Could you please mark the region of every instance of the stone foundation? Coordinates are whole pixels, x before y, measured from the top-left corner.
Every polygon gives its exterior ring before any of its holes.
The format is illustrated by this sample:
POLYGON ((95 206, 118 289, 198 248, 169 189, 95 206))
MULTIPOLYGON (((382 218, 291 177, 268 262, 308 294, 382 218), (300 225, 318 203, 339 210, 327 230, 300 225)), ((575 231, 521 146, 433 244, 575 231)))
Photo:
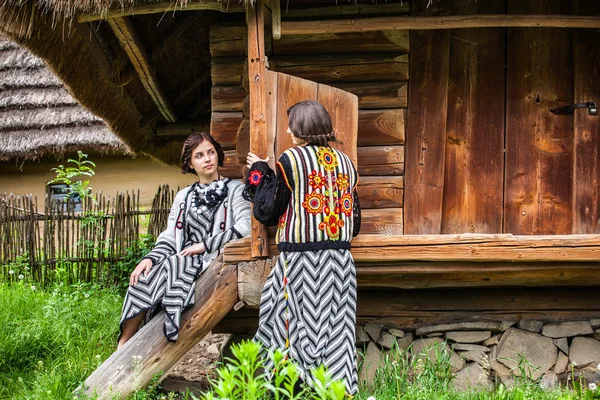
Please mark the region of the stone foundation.
POLYGON ((553 389, 559 384, 566 386, 573 379, 583 378, 586 384, 592 383, 597 384, 600 379, 600 319, 544 323, 536 320, 473 322, 432 325, 408 331, 373 323, 363 326, 357 326, 356 337, 362 367, 358 374, 361 381, 372 382, 377 368, 383 364, 386 355, 395 357, 403 353, 409 362, 426 355, 435 362, 435 346, 448 352, 450 367, 455 376, 453 382, 458 391, 473 388, 491 389, 499 382, 510 388, 518 377, 537 381, 543 389, 553 389))

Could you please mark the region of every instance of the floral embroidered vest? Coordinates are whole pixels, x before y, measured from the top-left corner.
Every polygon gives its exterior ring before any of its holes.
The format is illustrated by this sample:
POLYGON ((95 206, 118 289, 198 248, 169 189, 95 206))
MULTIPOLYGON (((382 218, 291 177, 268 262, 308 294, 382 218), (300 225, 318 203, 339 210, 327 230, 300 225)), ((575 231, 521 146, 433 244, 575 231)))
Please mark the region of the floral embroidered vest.
MULTIPOLYGON (((358 175, 349 157, 337 150, 329 147, 320 147, 309 145, 287 149, 279 158, 278 167, 292 193, 287 210, 280 218, 277 236, 277 243, 342 242, 350 242, 352 238, 353 226, 353 192, 358 182, 358 175)), ((325 248, 337 246, 325 246, 325 248)))

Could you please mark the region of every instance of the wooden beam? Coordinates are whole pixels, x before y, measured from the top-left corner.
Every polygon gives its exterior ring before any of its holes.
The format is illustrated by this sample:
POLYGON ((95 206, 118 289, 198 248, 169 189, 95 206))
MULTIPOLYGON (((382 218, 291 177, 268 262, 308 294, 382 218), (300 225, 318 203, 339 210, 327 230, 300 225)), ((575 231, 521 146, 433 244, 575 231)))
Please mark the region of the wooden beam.
POLYGON ((209 131, 210 127, 210 120, 206 119, 204 120, 197 120, 184 122, 174 123, 160 123, 156 125, 156 132, 157 136, 166 136, 170 137, 175 136, 187 136, 195 132, 205 131, 209 131))
POLYGON ((356 4, 343 4, 321 7, 309 6, 305 8, 295 8, 291 6, 281 15, 285 19, 315 18, 332 17, 338 17, 346 15, 358 16, 365 15, 380 15, 405 14, 409 12, 409 0, 397 3, 356 4))
POLYGON ((522 15, 491 14, 487 15, 479 15, 420 17, 384 17, 343 20, 297 21, 282 21, 281 35, 291 35, 363 32, 386 30, 411 30, 480 28, 503 27, 533 27, 556 28, 579 28, 600 29, 600 18, 591 16, 551 15, 522 15))
MULTIPOLYGON (((352 253, 356 263, 373 263, 402 261, 475 262, 545 262, 549 263, 562 262, 597 262, 600 258, 600 234, 578 235, 517 236, 509 234, 471 234, 449 235, 371 235, 359 234, 352 242, 352 253)), ((225 250, 225 262, 235 264, 248 259, 249 238, 245 238, 228 244, 225 250)), ((383 210, 364 210, 370 212, 383 210)))
POLYGON ((99 14, 97 13, 90 13, 79 15, 77 18, 78 22, 88 22, 98 20, 118 18, 127 16, 142 15, 181 11, 207 11, 207 10, 233 13, 246 11, 244 6, 234 1, 206 0, 199 2, 189 2, 184 6, 178 6, 181 2, 163 1, 151 4, 140 4, 126 8, 117 6, 99 14))
MULTIPOLYGON (((248 66, 250 97, 250 151, 262 158, 267 157, 267 148, 266 144, 267 132, 266 118, 267 114, 266 103, 266 66, 264 28, 264 9, 262 0, 257 0, 253 3, 246 1, 248 32, 248 66)), ((252 223, 252 237, 251 254, 253 258, 260 257, 265 257, 269 255, 268 237, 266 227, 253 218, 252 223)))
POLYGON ((113 18, 108 21, 109 25, 123 48, 127 54, 139 77, 144 87, 167 122, 176 122, 175 113, 163 89, 158 80, 154 69, 149 60, 149 58, 143 44, 139 38, 131 21, 125 18, 113 18))
POLYGON ((154 375, 162 371, 167 371, 180 359, 230 311, 238 300, 237 285, 237 270, 235 266, 225 265, 220 261, 214 261, 196 282, 196 304, 182 315, 178 342, 171 343, 166 340, 163 333, 164 313, 162 312, 141 329, 120 349, 114 353, 94 372, 86 379, 83 388, 88 396, 100 399, 111 399, 115 394, 124 398, 140 387, 146 386, 154 375))
POLYGON ((279 40, 281 37, 281 9, 280 0, 272 0, 271 3, 272 25, 272 36, 274 40, 279 40))

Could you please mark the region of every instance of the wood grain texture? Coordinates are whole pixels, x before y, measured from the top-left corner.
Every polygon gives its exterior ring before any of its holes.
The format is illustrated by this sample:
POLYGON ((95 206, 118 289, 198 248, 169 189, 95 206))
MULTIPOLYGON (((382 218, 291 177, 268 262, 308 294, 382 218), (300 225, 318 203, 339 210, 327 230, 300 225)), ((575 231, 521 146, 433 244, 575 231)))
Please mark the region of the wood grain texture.
POLYGON ((393 109, 391 110, 361 110, 358 114, 358 146, 401 145, 405 143, 405 119, 406 109, 393 109))
POLYGON ((398 208, 402 208, 403 204, 403 192, 404 188, 402 176, 361 176, 357 188, 361 209, 398 208))
POLYGON ((589 16, 554 15, 547 14, 529 15, 458 15, 439 17, 381 17, 346 20, 342 19, 310 21, 283 21, 281 29, 282 35, 321 34, 340 34, 352 32, 365 32, 378 31, 382 29, 391 30, 427 30, 481 28, 506 27, 532 27, 555 28, 585 28, 596 29, 600 28, 600 22, 597 18, 589 16))
POLYGON ((276 56, 306 54, 306 55, 327 54, 368 53, 394 53, 401 54, 409 52, 409 36, 408 31, 393 30, 389 31, 381 30, 371 32, 354 32, 339 34, 334 33, 318 34, 283 35, 280 40, 273 42, 273 54, 276 56))
POLYGON ((135 390, 148 384, 155 374, 168 370, 180 359, 226 315, 238 300, 237 289, 237 271, 235 266, 223 266, 222 261, 214 261, 196 282, 196 304, 182 315, 179 339, 176 343, 167 342, 163 334, 164 315, 162 312, 154 318, 120 349, 114 353, 87 378, 83 386, 87 395, 96 395, 100 399, 112 398, 116 392, 125 398, 135 390), (139 362, 131 362, 135 358, 139 357, 139 362))
POLYGON ((449 31, 412 31, 411 36, 411 78, 409 82, 409 112, 407 129, 405 178, 406 188, 404 196, 405 234, 435 234, 441 232, 443 192, 444 188, 445 145, 449 56, 449 31))
POLYGON ((213 86, 211 89, 211 108, 212 112, 242 112, 244 105, 244 99, 246 98, 246 94, 240 86, 213 86))
POLYGON ((331 84, 337 82, 345 82, 402 81, 408 80, 408 55, 383 54, 363 55, 354 55, 286 56, 273 57, 270 61, 270 69, 317 82, 331 84))
MULTIPOLYGON (((504 231, 516 234, 566 234, 572 232, 573 115, 552 115, 549 109, 573 103, 572 48, 572 35, 570 31, 563 29, 516 28, 508 30, 507 85, 506 128, 506 147, 504 231)), ((517 1, 509 2, 508 12, 513 13, 550 12, 561 13, 570 12, 568 3, 557 0, 550 1, 530 0, 522 2, 517 1)))
POLYGON ((247 56, 248 45, 247 40, 248 34, 248 30, 246 25, 242 23, 228 23, 224 24, 215 24, 210 26, 210 37, 209 41, 210 45, 210 53, 212 57, 224 57, 247 56))
POLYGON ((211 78, 213 86, 223 86, 232 85, 241 86, 244 72, 244 66, 246 62, 246 59, 242 57, 215 57, 211 59, 211 78))
POLYGON ((404 146, 370 146, 368 147, 358 147, 357 151, 358 159, 358 169, 359 175, 372 176, 389 176, 402 175, 404 172, 404 146))
MULTIPOLYGON (((505 82, 504 76, 505 54, 505 29, 460 29, 452 32, 450 36, 450 56, 446 134, 443 202, 441 233, 502 233, 504 161, 504 136, 505 82)), ((504 0, 491 0, 483 2, 454 2, 451 6, 453 14, 504 13, 504 0)))
MULTIPOLYGON (((574 183, 573 204, 573 233, 600 233, 600 164, 600 118, 596 116, 590 116, 584 109, 574 112, 574 156, 573 179, 574 183)), ((573 30, 574 54, 573 64, 575 103, 594 101, 600 103, 600 49, 600 33, 596 30, 573 30)), ((600 3, 578 0, 573 2, 573 11, 577 14, 598 15, 600 11, 600 3)))
MULTIPOLYGON (((471 234, 449 235, 426 235, 372 234, 362 231, 352 242, 352 254, 357 263, 374 263, 403 261, 466 262, 507 262, 522 263, 526 262, 569 263, 589 262, 594 263, 600 258, 600 235, 575 235, 517 236, 510 234, 471 234)), ((227 245, 224 253, 225 263, 235 263, 246 260, 249 239, 241 239, 227 245)), ((383 216, 392 216, 397 209, 385 209, 383 210, 366 210, 362 220, 377 215, 377 221, 390 221, 383 216)))
POLYGON ((333 86, 356 95, 358 98, 358 105, 360 110, 373 109, 406 108, 408 99, 407 93, 408 89, 408 82, 374 82, 372 83, 334 83, 333 86))
MULTIPOLYGON (((265 25, 263 1, 257 0, 254 4, 246 3, 248 31, 248 55, 247 70, 249 78, 250 112, 250 151, 260 157, 265 158, 267 151, 267 133, 266 73, 265 36, 265 25)), ((253 258, 269 256, 268 237, 265 226, 252 217, 252 240, 251 253, 253 258)))
POLYGON ((276 265, 277 257, 272 257, 272 258, 239 263, 237 266, 238 270, 238 287, 239 299, 245 303, 245 307, 253 309, 258 309, 260 304, 261 295, 264 284, 272 268, 276 265))
POLYGON ((219 142, 224 150, 231 150, 236 148, 237 132, 240 125, 242 123, 243 117, 241 112, 232 112, 228 113, 222 112, 213 112, 211 115, 210 132, 213 137, 219 142))
POLYGON ((120 45, 126 53, 137 74, 145 89, 166 121, 171 122, 176 122, 176 115, 163 87, 157 77, 156 72, 152 64, 144 44, 139 37, 133 24, 127 17, 119 17, 108 20, 109 26, 119 41, 120 45))
POLYGON ((358 99, 355 95, 327 85, 319 84, 318 87, 317 100, 323 105, 330 115, 334 132, 338 141, 331 143, 331 146, 346 154, 353 163, 356 168, 357 164, 357 141, 359 120, 358 105, 358 99))

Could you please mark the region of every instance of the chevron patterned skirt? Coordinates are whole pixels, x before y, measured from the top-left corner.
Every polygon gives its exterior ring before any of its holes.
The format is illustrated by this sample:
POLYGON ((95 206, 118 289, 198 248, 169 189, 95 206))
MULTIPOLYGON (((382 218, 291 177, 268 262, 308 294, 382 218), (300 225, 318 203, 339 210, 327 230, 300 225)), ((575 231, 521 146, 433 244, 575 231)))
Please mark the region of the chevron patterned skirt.
POLYGON ((194 304, 195 286, 196 275, 201 272, 202 256, 188 256, 174 255, 167 258, 161 263, 154 266, 146 277, 140 275, 138 283, 134 286, 129 286, 123 305, 120 324, 121 330, 124 322, 146 312, 145 322, 147 322, 159 312, 161 308, 165 310, 165 318, 163 332, 168 341, 176 341, 178 338, 181 314, 188 307, 194 304))
MULTIPOLYGON (((356 275, 354 261, 349 250, 327 250, 296 252, 281 252, 276 265, 271 272, 264 286, 261 297, 259 324, 255 339, 261 342, 265 348, 273 351, 276 349, 287 350, 289 356, 298 366, 303 380, 313 386, 310 370, 324 364, 335 380, 344 380, 348 394, 355 394, 357 390, 357 373, 355 341, 356 307, 356 275)), ((275 367, 268 362, 267 372, 275 367)))

